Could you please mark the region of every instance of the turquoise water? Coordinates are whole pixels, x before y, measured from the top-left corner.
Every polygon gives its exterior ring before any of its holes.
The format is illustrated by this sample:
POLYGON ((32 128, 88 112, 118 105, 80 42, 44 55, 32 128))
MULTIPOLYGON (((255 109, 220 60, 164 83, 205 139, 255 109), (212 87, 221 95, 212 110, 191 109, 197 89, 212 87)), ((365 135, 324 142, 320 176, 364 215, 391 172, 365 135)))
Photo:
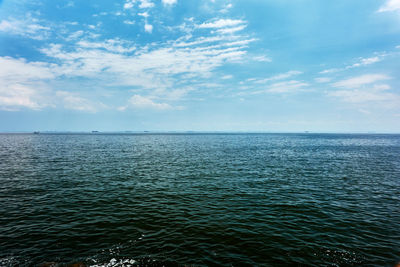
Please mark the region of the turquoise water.
POLYGON ((391 266, 400 260, 400 135, 290 134, 31 134, 1 134, 0 140, 0 266, 30 266, 50 262, 65 264, 82 262, 87 265, 108 266, 136 265, 159 266, 192 265, 197 266, 216 265, 231 266, 322 265, 329 266, 368 265, 391 266))

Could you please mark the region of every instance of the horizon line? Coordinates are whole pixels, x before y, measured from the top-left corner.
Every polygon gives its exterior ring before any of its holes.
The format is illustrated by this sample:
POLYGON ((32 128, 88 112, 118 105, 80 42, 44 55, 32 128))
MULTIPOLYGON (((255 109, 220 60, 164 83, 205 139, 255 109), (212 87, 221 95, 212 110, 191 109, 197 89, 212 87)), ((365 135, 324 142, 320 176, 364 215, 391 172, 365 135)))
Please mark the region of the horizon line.
POLYGON ((364 131, 345 131, 341 132, 333 131, 243 131, 221 130, 213 130, 215 131, 207 130, 132 130, 110 131, 100 131, 96 130, 90 131, 84 131, 56 130, 44 130, 42 131, 0 131, 0 134, 94 134, 92 135, 101 134, 400 134, 400 132, 386 132, 364 131))

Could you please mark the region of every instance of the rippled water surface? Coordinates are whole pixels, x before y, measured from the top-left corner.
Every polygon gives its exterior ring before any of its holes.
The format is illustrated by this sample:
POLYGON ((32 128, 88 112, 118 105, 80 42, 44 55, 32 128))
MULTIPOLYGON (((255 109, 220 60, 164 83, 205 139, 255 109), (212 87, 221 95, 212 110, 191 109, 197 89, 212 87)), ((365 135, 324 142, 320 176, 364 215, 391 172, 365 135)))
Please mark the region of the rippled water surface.
POLYGON ((183 265, 265 266, 288 265, 325 265, 329 266, 366 265, 392 266, 400 260, 400 135, 284 134, 80 134, 1 134, 0 139, 0 266, 28 266, 51 262, 66 264, 82 262, 88 265, 107 266, 138 265, 158 266, 183 265))

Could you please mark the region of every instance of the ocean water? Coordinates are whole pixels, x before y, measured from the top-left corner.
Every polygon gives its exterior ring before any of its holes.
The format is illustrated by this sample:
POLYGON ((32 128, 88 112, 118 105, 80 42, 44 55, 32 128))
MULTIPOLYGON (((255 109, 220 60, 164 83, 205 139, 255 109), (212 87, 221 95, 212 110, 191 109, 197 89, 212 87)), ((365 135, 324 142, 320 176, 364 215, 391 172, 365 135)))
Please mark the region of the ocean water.
POLYGON ((83 263, 88 266, 211 266, 278 266, 282 265, 305 266, 391 266, 400 261, 400 135, 316 134, 38 134, 0 134, 0 266, 34 266, 49 262, 61 264, 83 263))

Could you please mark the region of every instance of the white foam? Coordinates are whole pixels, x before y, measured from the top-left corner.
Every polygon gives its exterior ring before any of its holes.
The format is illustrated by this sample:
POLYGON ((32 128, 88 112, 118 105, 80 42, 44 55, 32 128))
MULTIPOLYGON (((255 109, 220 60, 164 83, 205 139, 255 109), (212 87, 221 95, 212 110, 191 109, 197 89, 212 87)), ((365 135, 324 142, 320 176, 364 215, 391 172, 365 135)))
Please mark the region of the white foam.
POLYGON ((122 266, 127 267, 131 266, 136 263, 136 260, 132 259, 123 259, 119 260, 119 261, 114 258, 110 260, 110 262, 102 264, 89 265, 92 267, 115 267, 122 266))

